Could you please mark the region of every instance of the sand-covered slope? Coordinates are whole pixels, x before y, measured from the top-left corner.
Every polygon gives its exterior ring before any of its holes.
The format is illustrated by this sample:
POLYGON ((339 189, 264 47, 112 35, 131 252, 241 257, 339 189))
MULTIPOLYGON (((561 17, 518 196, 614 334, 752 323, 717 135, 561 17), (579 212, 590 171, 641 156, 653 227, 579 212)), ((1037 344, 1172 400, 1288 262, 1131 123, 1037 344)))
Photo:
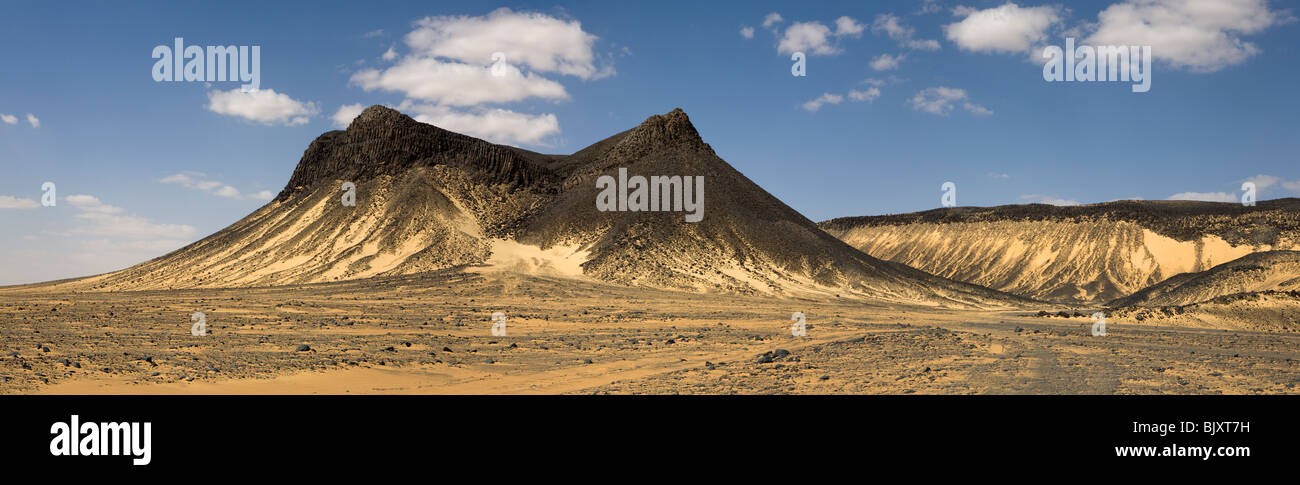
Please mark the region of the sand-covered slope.
POLYGON ((1112 322, 1162 326, 1169 326, 1242 330, 1295 332, 1300 331, 1300 291, 1280 291, 1267 290, 1263 291, 1230 294, 1191 304, 1153 307, 1143 306, 1127 306, 1108 310, 1108 317, 1112 322))
POLYGON ((681 110, 649 117, 643 124, 570 155, 545 155, 490 143, 421 123, 390 109, 376 105, 364 111, 345 131, 326 132, 310 145, 278 198, 222 231, 163 257, 114 273, 63 284, 75 288, 111 290, 270 286, 409 274, 461 266, 559 274, 635 286, 744 294, 762 293, 854 297, 942 306, 1006 307, 1021 304, 1021 298, 928 274, 903 265, 872 258, 836 239, 750 181, 714 153, 681 110), (602 175, 617 176, 621 167, 630 175, 704 177, 702 220, 689 223, 684 212, 596 211, 596 179, 602 175), (356 206, 343 205, 341 189, 345 182, 356 183, 356 206))
POLYGON ((1254 253, 1200 272, 1179 274, 1128 296, 1111 301, 1108 305, 1113 307, 1134 306, 1145 306, 1149 307, 1183 305, 1205 301, 1231 294, 1276 291, 1284 292, 1300 290, 1300 251, 1269 251, 1254 253))
POLYGON ((1039 204, 978 208, 963 207, 897 215, 842 218, 820 223, 820 227, 866 253, 879 258, 899 262, 935 274, 1032 298, 1077 303, 1099 303, 1122 297, 1182 273, 1198 272, 1255 252, 1300 248, 1300 199, 1260 201, 1254 208, 1228 203, 1172 201, 1122 201, 1081 206, 1061 207, 1039 204))
POLYGON ((1300 251, 1270 251, 1251 254, 1204 271, 1177 275, 1155 285, 1109 303, 1110 313, 1119 321, 1128 320, 1148 324, 1276 331, 1300 331, 1300 251))

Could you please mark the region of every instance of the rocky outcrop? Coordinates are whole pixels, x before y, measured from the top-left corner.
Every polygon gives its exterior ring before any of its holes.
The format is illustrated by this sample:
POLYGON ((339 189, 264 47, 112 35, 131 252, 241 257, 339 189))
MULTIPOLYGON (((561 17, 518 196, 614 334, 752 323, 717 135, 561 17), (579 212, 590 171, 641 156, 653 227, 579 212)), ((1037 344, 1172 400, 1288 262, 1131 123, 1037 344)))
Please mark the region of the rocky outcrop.
POLYGON ((345 180, 360 183, 382 175, 396 176, 412 168, 445 165, 474 172, 482 177, 485 183, 496 184, 545 186, 554 184, 553 177, 543 165, 527 157, 521 150, 494 144, 416 121, 392 109, 377 105, 366 109, 351 124, 346 131, 330 131, 317 138, 309 146, 277 200, 284 201, 295 195, 309 190, 322 181, 345 180))

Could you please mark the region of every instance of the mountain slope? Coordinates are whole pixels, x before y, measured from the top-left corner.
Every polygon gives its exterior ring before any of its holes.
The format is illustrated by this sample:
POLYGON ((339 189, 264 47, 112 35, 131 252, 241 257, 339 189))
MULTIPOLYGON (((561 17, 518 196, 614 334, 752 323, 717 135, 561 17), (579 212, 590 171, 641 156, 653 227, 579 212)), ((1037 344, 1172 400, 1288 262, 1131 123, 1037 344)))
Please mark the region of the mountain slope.
POLYGON ((1201 272, 1179 274, 1128 296, 1114 300, 1106 305, 1112 307, 1138 306, 1149 307, 1186 305, 1210 300, 1227 295, 1268 291, 1288 292, 1300 290, 1300 251, 1268 251, 1248 255, 1201 272))
POLYGON ((1126 201, 1064 207, 1036 204, 982 208, 962 207, 896 215, 842 218, 819 223, 821 228, 870 255, 912 266, 927 272, 1032 298, 1077 303, 1098 303, 1118 298, 1182 273, 1201 271, 1255 252, 1300 248, 1300 199, 1260 201, 1256 207, 1244 207, 1239 204, 1178 201, 1126 201))
POLYGON ((1007 307, 1022 303, 1018 298, 867 256, 818 229, 816 225, 754 184, 715 154, 681 110, 649 117, 643 124, 567 156, 546 155, 494 144, 419 123, 391 109, 375 106, 364 111, 345 131, 327 132, 311 143, 282 192, 272 202, 216 234, 160 258, 121 271, 70 283, 80 287, 111 290, 286 285, 405 274, 463 266, 515 271, 551 271, 621 284, 709 292, 847 296, 930 305, 1007 307), (687 223, 684 212, 598 212, 596 179, 602 175, 617 176, 621 167, 631 175, 704 176, 703 219, 687 223), (356 183, 356 207, 343 205, 340 198, 344 182, 356 183))

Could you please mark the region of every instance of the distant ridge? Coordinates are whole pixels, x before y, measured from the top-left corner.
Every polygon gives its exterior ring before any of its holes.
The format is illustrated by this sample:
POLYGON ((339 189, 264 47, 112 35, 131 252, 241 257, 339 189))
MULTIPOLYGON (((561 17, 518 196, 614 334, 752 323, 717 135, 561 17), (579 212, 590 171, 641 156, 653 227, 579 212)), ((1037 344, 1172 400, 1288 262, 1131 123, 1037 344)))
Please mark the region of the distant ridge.
POLYGON ((1182 273, 1201 271, 1255 252, 1300 249, 1300 198, 1260 201, 1254 208, 1232 203, 1181 201, 1120 201, 1078 206, 1054 206, 1042 204, 945 208, 905 214, 839 218, 819 223, 819 227, 872 256, 906 264, 935 274, 1031 298, 1079 304, 1100 304, 1118 298, 1182 273))

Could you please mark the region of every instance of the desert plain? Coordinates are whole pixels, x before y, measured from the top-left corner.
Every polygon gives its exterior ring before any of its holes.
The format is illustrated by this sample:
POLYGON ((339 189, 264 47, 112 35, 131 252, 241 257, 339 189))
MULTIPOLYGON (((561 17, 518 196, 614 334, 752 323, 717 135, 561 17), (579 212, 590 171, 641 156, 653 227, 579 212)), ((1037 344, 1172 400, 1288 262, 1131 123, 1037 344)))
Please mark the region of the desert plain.
POLYGON ((416 275, 270 288, 54 293, 13 288, 0 292, 0 392, 32 394, 1044 394, 1219 394, 1294 393, 1300 378, 1300 335, 1287 332, 1260 332, 1109 323, 1106 336, 1092 336, 1092 321, 1085 317, 1042 318, 1029 311, 960 311, 924 307, 874 306, 849 299, 775 298, 769 296, 705 295, 667 290, 621 287, 579 277, 530 275, 460 268, 416 275), (192 336, 192 312, 205 312, 208 336, 192 336), (807 336, 792 336, 792 312, 806 314, 807 336), (506 336, 492 336, 492 312, 506 314, 506 336))

